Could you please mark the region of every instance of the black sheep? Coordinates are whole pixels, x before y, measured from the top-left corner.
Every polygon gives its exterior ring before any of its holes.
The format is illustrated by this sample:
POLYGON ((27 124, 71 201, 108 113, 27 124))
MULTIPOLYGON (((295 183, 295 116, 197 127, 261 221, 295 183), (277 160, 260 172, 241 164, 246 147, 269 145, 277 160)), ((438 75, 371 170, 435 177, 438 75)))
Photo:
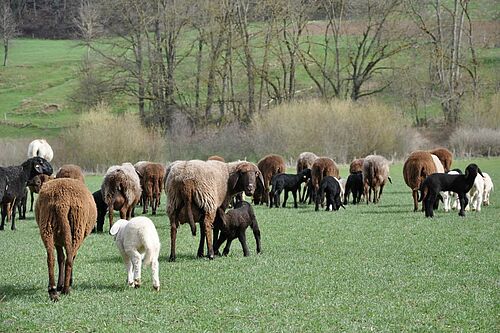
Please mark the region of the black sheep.
MULTIPOLYGON (((249 250, 247 245, 245 232, 247 227, 251 226, 256 241, 257 253, 261 253, 261 239, 260 232, 253 209, 249 203, 245 201, 241 201, 236 204, 234 208, 225 213, 223 209, 219 207, 214 224, 214 229, 222 231, 215 241, 214 252, 218 255, 220 246, 227 240, 226 246, 223 251, 223 255, 225 256, 229 253, 231 242, 237 237, 242 245, 244 256, 249 256, 249 250)), ((217 233, 213 232, 215 236, 217 233)))
POLYGON ((472 187, 478 173, 483 176, 482 172, 476 164, 469 164, 465 170, 465 174, 461 175, 452 175, 444 173, 435 173, 428 176, 420 186, 421 197, 419 201, 423 201, 425 210, 425 217, 434 217, 433 210, 440 191, 451 191, 457 193, 460 201, 460 209, 459 216, 465 216, 465 208, 468 204, 468 200, 466 194, 472 187))
POLYGON ((346 184, 343 203, 344 205, 348 203, 349 196, 352 191, 353 196, 353 200, 352 203, 355 204, 359 203, 364 190, 363 179, 362 173, 360 172, 355 172, 357 173, 350 174, 347 179, 346 184))
POLYGON ((326 211, 332 210, 337 210, 341 207, 345 208, 342 203, 341 198, 341 189, 340 184, 337 179, 331 176, 326 176, 321 180, 318 191, 316 195, 315 202, 316 202, 315 209, 317 211, 319 210, 319 206, 322 201, 325 194, 326 194, 326 211))
POLYGON ((44 174, 51 175, 53 171, 52 167, 48 161, 40 157, 34 157, 27 160, 19 166, 0 167, 0 187, 5 181, 6 185, 3 195, 0 195, 2 208, 2 221, 0 225, 0 230, 4 230, 5 220, 8 214, 9 209, 13 210, 10 218, 11 220, 11 229, 15 231, 15 221, 16 209, 24 195, 28 180, 29 180, 39 174, 44 174))
POLYGON ((106 203, 103 198, 101 190, 97 190, 99 191, 96 191, 92 194, 97 208, 97 217, 96 226, 93 230, 93 232, 103 232, 103 227, 106 215, 108 211, 108 207, 106 203))
POLYGON ((279 198, 282 191, 285 191, 284 199, 282 207, 286 207, 286 202, 288 198, 288 192, 291 191, 294 199, 294 208, 298 208, 297 201, 297 193, 300 189, 300 185, 304 182, 311 178, 311 169, 303 169, 300 173, 296 174, 287 174, 283 173, 277 174, 272 178, 272 189, 270 193, 270 208, 273 208, 273 203, 277 209, 279 206, 279 198))

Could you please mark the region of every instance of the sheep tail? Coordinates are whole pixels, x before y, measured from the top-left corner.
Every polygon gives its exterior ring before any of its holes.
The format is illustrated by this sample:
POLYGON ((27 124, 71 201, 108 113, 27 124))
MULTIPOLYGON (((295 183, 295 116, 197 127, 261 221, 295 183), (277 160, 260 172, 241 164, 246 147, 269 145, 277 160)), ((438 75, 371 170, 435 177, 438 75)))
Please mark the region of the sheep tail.
POLYGON ((192 193, 191 193, 187 196, 186 201, 187 201, 186 206, 189 223, 191 230, 193 236, 196 236, 196 226, 193 215, 192 208, 192 193))

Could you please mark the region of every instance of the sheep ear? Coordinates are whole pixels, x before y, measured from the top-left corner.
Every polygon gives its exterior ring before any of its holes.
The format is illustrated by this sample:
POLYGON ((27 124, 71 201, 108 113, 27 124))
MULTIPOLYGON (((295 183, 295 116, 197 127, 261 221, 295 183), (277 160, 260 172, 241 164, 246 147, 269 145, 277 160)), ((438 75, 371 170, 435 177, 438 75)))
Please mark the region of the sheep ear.
POLYGON ((261 172, 259 171, 257 171, 258 180, 260 181, 262 188, 264 188, 264 180, 261 172))
POLYGON ((42 172, 43 174, 43 170, 40 164, 36 164, 34 167, 34 168, 37 172, 41 174, 42 172))
POLYGON ((240 172, 238 171, 229 177, 228 182, 228 188, 233 189, 235 188, 237 183, 240 176, 240 172))
POLYGON ((478 173, 483 177, 484 177, 482 172, 478 166, 478 173))
POLYGON ((122 225, 124 220, 120 219, 121 220, 116 221, 111 228, 109 232, 112 236, 116 235, 119 230, 120 229, 122 225))

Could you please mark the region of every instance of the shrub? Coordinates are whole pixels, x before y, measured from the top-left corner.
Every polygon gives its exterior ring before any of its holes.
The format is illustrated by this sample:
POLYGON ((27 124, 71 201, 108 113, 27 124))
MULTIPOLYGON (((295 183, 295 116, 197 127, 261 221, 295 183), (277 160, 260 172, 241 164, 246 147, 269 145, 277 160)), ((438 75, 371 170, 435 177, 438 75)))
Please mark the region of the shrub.
POLYGON ((456 156, 466 157, 475 156, 496 156, 500 155, 500 129, 482 128, 459 128, 450 136, 450 145, 456 156))
POLYGON ((126 113, 118 115, 110 113, 110 107, 100 104, 81 116, 77 127, 68 129, 61 135, 62 146, 60 154, 65 157, 64 163, 73 163, 79 165, 84 169, 88 171, 104 172, 109 166, 126 162, 134 163, 140 160, 147 160, 164 162, 166 157, 165 139, 156 131, 143 127, 137 115, 126 113))
POLYGON ((304 151, 311 151, 317 154, 332 157, 338 162, 345 163, 353 158, 375 153, 387 156, 401 157, 407 152, 418 148, 421 141, 416 131, 410 126, 410 122, 404 119, 402 115, 385 105, 373 102, 361 103, 336 100, 329 102, 313 100, 296 102, 280 105, 254 120, 253 124, 253 136, 255 144, 255 150, 260 156, 273 152, 283 154, 289 159, 293 159, 304 151))

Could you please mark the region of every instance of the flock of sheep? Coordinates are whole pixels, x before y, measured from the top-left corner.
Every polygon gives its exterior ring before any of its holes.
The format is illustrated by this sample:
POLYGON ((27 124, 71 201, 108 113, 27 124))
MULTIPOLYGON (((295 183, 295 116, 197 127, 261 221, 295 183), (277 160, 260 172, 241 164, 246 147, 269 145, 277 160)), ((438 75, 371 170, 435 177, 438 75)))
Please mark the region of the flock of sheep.
MULTIPOLYGON (((33 209, 33 193, 39 193, 35 208, 35 216, 46 251, 49 274, 48 294, 51 300, 58 301, 60 292, 69 293, 72 280, 73 260, 85 237, 94 230, 102 233, 106 214, 109 219, 110 231, 125 262, 129 286, 140 287, 141 265, 151 264, 154 290, 159 290, 159 265, 160 241, 153 222, 145 216, 134 217, 134 208, 140 203, 145 215, 150 207, 155 216, 163 189, 167 195, 167 213, 170 223, 170 261, 176 261, 176 234, 180 224, 188 223, 193 236, 197 234, 197 222, 200 227, 199 257, 203 257, 206 242, 208 259, 220 254, 218 249, 226 242, 222 255, 227 255, 232 241, 238 237, 245 256, 250 255, 244 233, 249 226, 252 230, 257 243, 257 253, 261 252, 260 230, 251 204, 243 200, 243 195, 252 196, 254 205, 265 204, 272 208, 280 207, 280 194, 284 193, 282 206, 285 207, 290 191, 294 200, 294 207, 298 208, 298 201, 314 203, 316 210, 326 205, 326 210, 337 210, 347 204, 352 193, 352 204, 359 204, 363 195, 367 204, 380 202, 384 187, 391 179, 389 175, 389 161, 380 155, 371 155, 352 161, 347 179, 339 178, 339 169, 332 159, 307 152, 300 154, 297 160, 296 174, 287 174, 284 159, 278 155, 267 155, 256 164, 247 161, 225 162, 222 157, 212 156, 207 160, 174 161, 166 167, 159 163, 142 161, 135 164, 127 163, 110 167, 104 176, 100 190, 91 194, 84 182, 84 175, 80 167, 70 164, 61 166, 54 178, 50 162, 54 154, 46 140, 35 140, 29 145, 28 158, 21 166, 0 167, 0 199, 2 211, 0 230, 4 229, 5 218, 11 219, 11 228, 15 230, 16 209, 25 213, 27 204, 27 185, 31 192, 31 209, 33 209), (56 250, 59 273, 56 285, 54 274, 54 247, 56 250), (113 213, 119 211, 120 219, 113 224, 113 213)), ((450 210, 452 197, 457 196, 455 204, 460 203, 460 216, 468 206, 479 211, 482 203, 489 204, 489 194, 493 187, 491 178, 474 164, 468 165, 463 175, 459 169, 451 170, 452 154, 447 149, 442 148, 431 151, 415 151, 404 162, 403 173, 405 182, 411 188, 414 202, 414 211, 418 210, 418 202, 422 201, 426 217, 432 217, 440 198, 445 204, 445 210, 450 210)))

